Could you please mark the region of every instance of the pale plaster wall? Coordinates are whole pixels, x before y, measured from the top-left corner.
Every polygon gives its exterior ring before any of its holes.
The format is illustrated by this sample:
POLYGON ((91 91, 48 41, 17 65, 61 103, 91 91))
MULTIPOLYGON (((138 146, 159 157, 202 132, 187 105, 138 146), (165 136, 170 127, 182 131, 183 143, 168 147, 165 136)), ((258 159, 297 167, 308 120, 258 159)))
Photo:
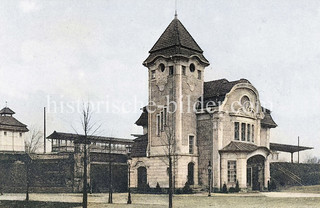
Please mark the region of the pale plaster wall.
POLYGON ((20 132, 11 131, 7 130, 0 130, 0 151, 25 151, 25 139, 26 135, 25 132, 20 132), (6 131, 6 136, 5 134, 6 131), (20 133, 21 133, 21 137, 20 134, 20 133))

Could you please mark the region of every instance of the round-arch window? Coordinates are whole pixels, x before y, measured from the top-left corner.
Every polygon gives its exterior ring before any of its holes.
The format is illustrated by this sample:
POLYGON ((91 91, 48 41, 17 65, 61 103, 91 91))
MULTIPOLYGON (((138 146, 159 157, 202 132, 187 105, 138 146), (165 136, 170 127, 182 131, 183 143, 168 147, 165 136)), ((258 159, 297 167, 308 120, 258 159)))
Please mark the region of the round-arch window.
POLYGON ((251 106, 250 102, 250 98, 249 100, 248 96, 243 96, 241 99, 241 105, 246 109, 251 106))
POLYGON ((194 72, 195 70, 195 66, 192 62, 192 64, 190 64, 189 68, 191 72, 194 72))
POLYGON ((165 71, 165 65, 161 63, 159 66, 159 67, 162 73, 163 72, 165 71))

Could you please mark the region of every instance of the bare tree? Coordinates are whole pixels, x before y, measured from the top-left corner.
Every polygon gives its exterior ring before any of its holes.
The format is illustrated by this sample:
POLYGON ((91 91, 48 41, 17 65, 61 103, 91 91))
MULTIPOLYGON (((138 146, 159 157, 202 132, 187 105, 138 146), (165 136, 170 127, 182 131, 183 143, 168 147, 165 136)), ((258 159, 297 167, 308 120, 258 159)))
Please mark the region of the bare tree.
POLYGON ((26 153, 35 153, 42 149, 43 141, 43 135, 41 131, 37 128, 33 126, 30 128, 29 135, 25 141, 25 149, 26 153))
POLYGON ((306 163, 313 164, 320 164, 320 158, 319 158, 315 156, 313 157, 309 155, 305 160, 304 162, 306 163))
POLYGON ((83 178, 83 208, 87 208, 88 202, 88 192, 87 187, 88 189, 88 183, 87 179, 88 173, 87 174, 88 168, 88 150, 90 142, 90 137, 91 137, 96 134, 99 129, 100 129, 101 125, 97 125, 97 123, 92 121, 92 115, 93 113, 90 107, 90 103, 88 101, 87 105, 83 104, 83 108, 81 112, 81 120, 82 130, 84 135, 79 135, 75 129, 74 129, 76 132, 78 136, 78 143, 83 144, 84 146, 83 151, 84 149, 84 156, 83 163, 84 167, 83 178))
POLYGON ((176 163, 178 158, 176 154, 176 143, 175 130, 173 120, 173 113, 168 113, 167 121, 164 121, 164 128, 165 136, 162 140, 163 149, 165 157, 163 161, 164 163, 168 165, 169 185, 168 196, 169 194, 169 208, 173 208, 173 200, 172 202, 173 197, 174 183, 173 174, 175 163, 176 163))

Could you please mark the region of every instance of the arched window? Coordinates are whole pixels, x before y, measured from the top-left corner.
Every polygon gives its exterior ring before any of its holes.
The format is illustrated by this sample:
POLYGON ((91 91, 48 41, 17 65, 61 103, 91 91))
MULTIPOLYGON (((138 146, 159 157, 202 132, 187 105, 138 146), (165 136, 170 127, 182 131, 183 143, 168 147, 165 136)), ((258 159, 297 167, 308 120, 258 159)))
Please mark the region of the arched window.
POLYGON ((193 72, 195 71, 195 66, 192 62, 189 67, 190 71, 193 72))
POLYGON ((160 71, 163 72, 165 71, 165 66, 162 62, 159 66, 160 71))
POLYGON ((248 110, 249 108, 250 110, 251 105, 250 100, 248 96, 244 96, 240 99, 242 100, 240 101, 243 108, 244 109, 248 110))

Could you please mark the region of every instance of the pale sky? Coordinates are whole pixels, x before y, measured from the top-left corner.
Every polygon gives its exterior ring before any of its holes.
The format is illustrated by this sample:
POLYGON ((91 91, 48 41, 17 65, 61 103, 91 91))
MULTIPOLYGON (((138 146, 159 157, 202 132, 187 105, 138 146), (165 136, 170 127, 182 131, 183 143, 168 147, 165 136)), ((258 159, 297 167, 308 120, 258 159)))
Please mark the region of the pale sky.
MULTIPOLYGON (((102 123, 100 134, 108 136, 131 138, 130 133, 141 133, 142 129, 134 124, 140 114, 139 108, 147 104, 147 69, 142 64, 151 48, 174 17, 174 0, 97 0, 93 1, 67 0, 33 0, 9 1, 1 0, 0 9, 0 104, 2 108, 8 100, 8 106, 16 112, 16 118, 27 125, 42 128, 43 107, 48 107, 47 136, 55 130, 73 133, 75 128, 79 131, 80 115, 66 106, 89 101, 101 104, 101 111, 93 115, 95 121, 102 123), (53 103, 57 103, 57 113, 53 112, 53 103), (64 105, 62 110, 59 103, 64 105), (122 104, 126 109, 121 109, 122 104)), ((271 109, 273 117, 278 127, 272 130, 271 141, 290 144, 297 144, 297 137, 300 136, 302 145, 315 147, 315 149, 301 154, 304 158, 310 155, 320 156, 320 104, 320 0, 280 0, 228 0, 179 0, 178 5, 178 17, 203 50, 205 56, 212 64, 206 69, 205 76, 206 81, 224 78, 231 80, 246 78, 259 90, 261 103, 271 109)))

